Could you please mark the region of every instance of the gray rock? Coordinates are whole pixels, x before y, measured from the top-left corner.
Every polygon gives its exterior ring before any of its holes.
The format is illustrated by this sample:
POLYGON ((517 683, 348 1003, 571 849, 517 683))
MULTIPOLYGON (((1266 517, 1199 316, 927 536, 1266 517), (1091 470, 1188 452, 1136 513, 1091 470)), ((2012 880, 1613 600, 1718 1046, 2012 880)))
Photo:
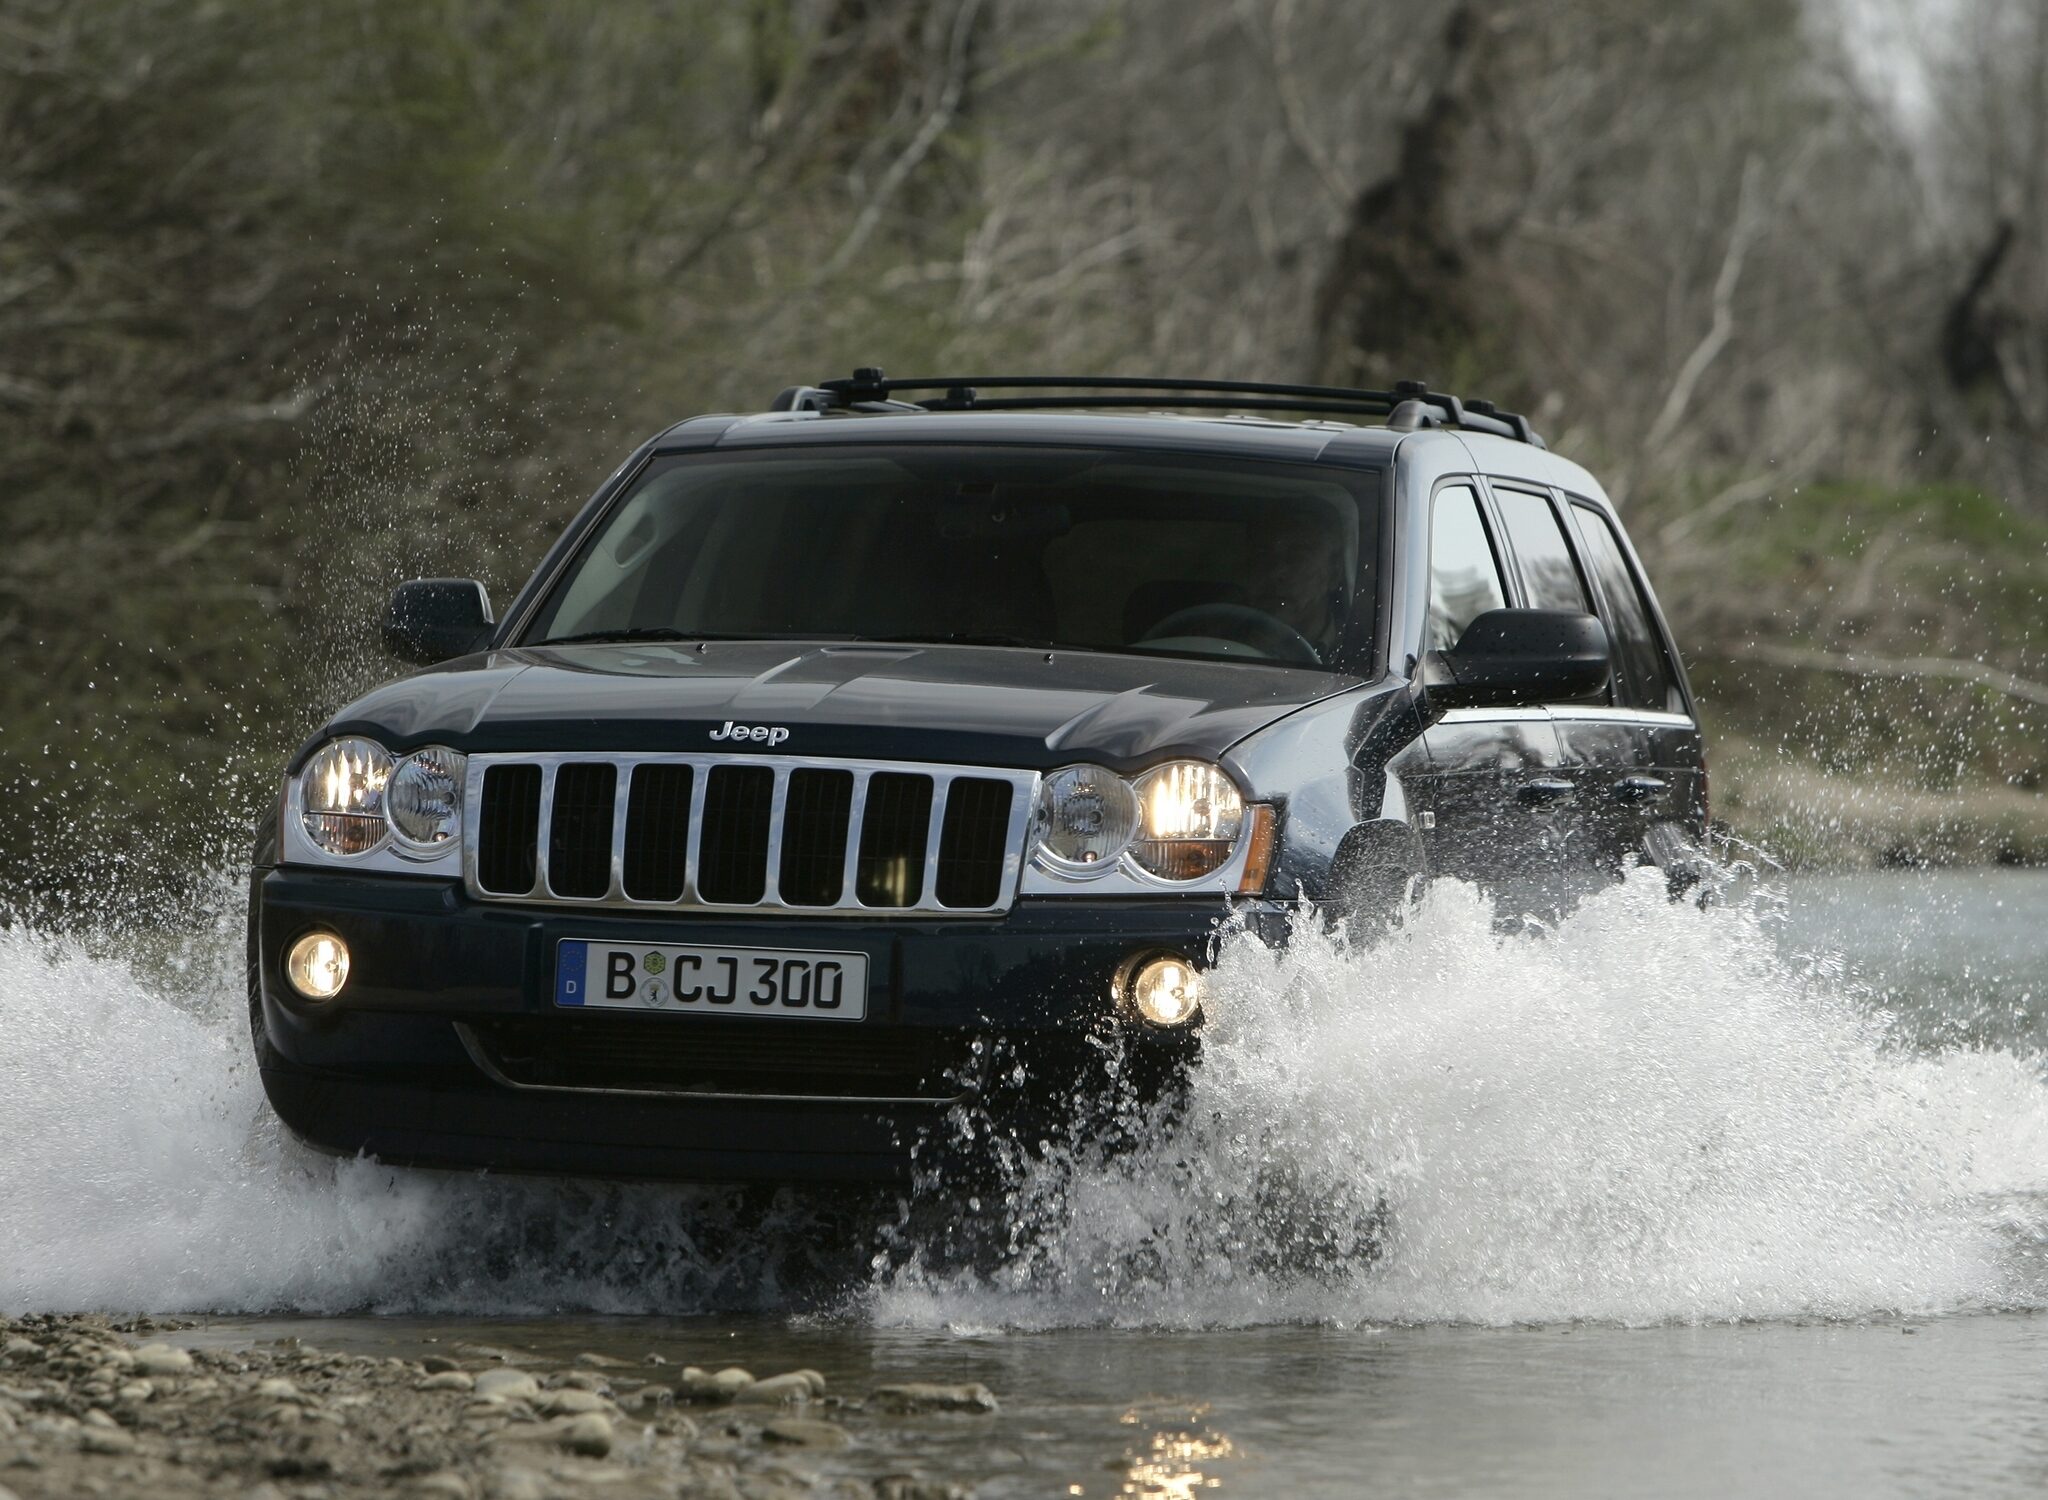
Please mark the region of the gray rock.
POLYGON ((604 1398, 592 1391, 582 1389, 568 1388, 550 1393, 542 1402, 539 1409, 543 1415, 552 1417, 578 1415, 586 1413, 606 1411, 608 1404, 604 1398))
POLYGON ((428 1355, 419 1362, 425 1373, 429 1375, 451 1372, 460 1369, 458 1362, 444 1355, 428 1355))
POLYGON ((770 1377, 753 1382, 736 1390, 732 1399, 744 1404, 775 1405, 804 1403, 812 1397, 813 1391, 810 1379, 803 1372, 793 1372, 770 1377))
POLYGON ((471 1488, 467 1480, 460 1474, 449 1470, 443 1470, 414 1478, 409 1485, 409 1492, 413 1494, 446 1497, 450 1500, 471 1500, 471 1488))
POLYGON ((79 1443, 81 1450, 86 1453, 115 1456, 131 1454, 136 1450, 136 1439, 129 1433, 117 1427, 85 1426, 81 1433, 79 1443))
POLYGON ((281 1377, 271 1377, 259 1381, 255 1389, 257 1395, 275 1401, 303 1403, 307 1400, 292 1380, 281 1377))
MULTIPOLYGON (((424 1391, 470 1391, 481 1385, 478 1379, 461 1370, 445 1370, 426 1376, 416 1383, 416 1389, 424 1391)), ((492 1373, 513 1374, 517 1372, 487 1372, 483 1379, 488 1379, 492 1373)), ((521 1376, 527 1383, 531 1384, 531 1377, 521 1376)))
POLYGON ((764 1425, 762 1436, 767 1441, 811 1449, 837 1449, 847 1445, 851 1440, 845 1429, 834 1423, 814 1419, 795 1417, 780 1417, 764 1425))
POLYGON ((540 1386, 533 1376, 522 1371, 495 1368, 474 1378, 473 1387, 478 1396, 501 1396, 510 1399, 534 1399, 540 1396, 540 1386))
POLYGON ((547 1500, 552 1491, 544 1476, 532 1469, 518 1466, 508 1466, 495 1472, 486 1480, 486 1494, 493 1500, 547 1500))
POLYGON ((611 1450, 614 1438, 612 1426, 608 1418, 599 1413, 592 1412, 567 1417, 552 1425, 551 1431, 555 1442, 568 1452, 595 1458, 605 1457, 611 1450))
POLYGON ((585 1352, 576 1356, 576 1364, 593 1368, 621 1368, 627 1365, 627 1361, 595 1352, 585 1352))
POLYGON ((952 1483, 916 1475, 899 1474, 885 1477, 875 1482, 872 1492, 876 1500, 968 1500, 971 1491, 952 1483))
POLYGON ((804 1377, 811 1385, 813 1397, 820 1397, 825 1394, 827 1387, 826 1379, 820 1372, 806 1367, 794 1372, 804 1377))
POLYGON ((942 1411, 990 1413, 998 1410, 997 1398, 981 1383, 947 1384, 909 1382, 879 1387, 870 1396, 870 1404, 882 1411, 897 1414, 942 1411))
POLYGON ((713 1374, 693 1366, 685 1368, 680 1385, 681 1394, 687 1399, 697 1401, 730 1402, 738 1393, 754 1383, 750 1372, 734 1367, 721 1370, 713 1374))
POLYGON ((175 1376, 190 1372, 194 1367, 194 1361, 189 1353, 161 1343, 151 1343, 141 1347, 134 1354, 135 1368, 145 1376, 175 1376))
POLYGON ((549 1387, 557 1388, 569 1387, 591 1392, 608 1393, 611 1388, 609 1382, 602 1376, 586 1369, 564 1373, 550 1379, 547 1383, 549 1387))
POLYGON ((149 1379, 140 1379, 121 1386, 115 1392, 116 1397, 122 1401, 137 1404, 148 1401, 155 1393, 155 1385, 149 1379))
POLYGON ((0 1345, 0 1355, 4 1355, 11 1362, 27 1362, 38 1361, 44 1356, 41 1347, 33 1341, 15 1334, 6 1338, 0 1345))

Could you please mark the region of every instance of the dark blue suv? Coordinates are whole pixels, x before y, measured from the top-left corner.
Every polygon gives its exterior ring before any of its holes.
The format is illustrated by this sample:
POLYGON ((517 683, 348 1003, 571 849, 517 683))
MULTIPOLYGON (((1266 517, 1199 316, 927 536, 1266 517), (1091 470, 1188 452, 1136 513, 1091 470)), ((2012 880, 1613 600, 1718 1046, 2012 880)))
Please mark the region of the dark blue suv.
POLYGON ((294 756, 254 863, 249 963, 256 1050, 273 1107, 310 1142, 398 1162, 713 1181, 892 1178, 955 1103, 1069 1119, 1109 1086, 1103 1043, 1142 1063, 1117 1075, 1167 1081, 1199 1051, 1205 969, 1226 926, 1281 942, 1300 907, 1370 923, 1435 874, 1483 882, 1507 908, 1557 909, 1634 861, 1691 869, 1708 815, 1702 746, 1680 660, 1612 507, 1588 472, 1547 452, 1523 419, 1406 383, 1388 392, 1216 382, 1037 378, 892 381, 868 371, 780 394, 768 413, 685 420, 634 452, 561 537, 500 621, 476 582, 422 579, 398 590, 385 623, 390 649, 427 667, 345 707, 294 756))

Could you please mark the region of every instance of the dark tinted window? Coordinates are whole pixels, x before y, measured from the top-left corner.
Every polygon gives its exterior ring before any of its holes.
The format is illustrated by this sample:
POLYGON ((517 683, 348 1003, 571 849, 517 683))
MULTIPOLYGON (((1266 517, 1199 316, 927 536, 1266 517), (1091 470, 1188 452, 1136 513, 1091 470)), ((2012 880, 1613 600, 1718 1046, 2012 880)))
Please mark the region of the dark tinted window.
POLYGON ((1426 651, 1450 650, 1474 618, 1488 610, 1504 607, 1505 600, 1498 570, 1474 490, 1462 484, 1441 489, 1433 499, 1430 600, 1426 651))
POLYGON ((1587 594, 1554 507, 1546 497, 1520 490, 1496 489, 1495 497, 1523 585, 1526 605, 1533 608, 1590 611, 1587 594))
POLYGON ((1611 523, 1592 507, 1574 506, 1589 565, 1607 603, 1606 620, 1613 646, 1620 699, 1623 706, 1684 713, 1687 709, 1645 600, 1611 523))
POLYGON ((1303 464, 1115 451, 932 446, 923 448, 821 447, 660 460, 598 525, 525 634, 525 642, 626 631, 805 639, 966 640, 1269 661, 1307 667, 1345 667, 1371 642, 1380 479, 1303 464))

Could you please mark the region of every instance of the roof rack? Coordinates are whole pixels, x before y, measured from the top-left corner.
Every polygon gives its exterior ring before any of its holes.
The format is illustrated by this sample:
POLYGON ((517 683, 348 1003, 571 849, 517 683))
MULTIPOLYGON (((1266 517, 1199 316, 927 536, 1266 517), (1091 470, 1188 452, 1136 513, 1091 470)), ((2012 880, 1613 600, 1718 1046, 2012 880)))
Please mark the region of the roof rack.
POLYGON ((1524 416, 1499 410, 1490 402, 1431 391, 1420 381, 1398 381, 1390 391, 1259 382, 1080 376, 979 376, 888 378, 879 367, 862 367, 849 379, 828 379, 814 386, 792 386, 779 393, 770 408, 779 411, 1000 411, 1168 407, 1227 410, 1269 410, 1321 415, 1366 415, 1383 417, 1388 428, 1405 431, 1445 427, 1492 434, 1546 447, 1524 416), (899 400, 898 392, 943 392, 924 399, 899 400), (1021 395, 984 396, 984 390, 1027 392, 1021 395))

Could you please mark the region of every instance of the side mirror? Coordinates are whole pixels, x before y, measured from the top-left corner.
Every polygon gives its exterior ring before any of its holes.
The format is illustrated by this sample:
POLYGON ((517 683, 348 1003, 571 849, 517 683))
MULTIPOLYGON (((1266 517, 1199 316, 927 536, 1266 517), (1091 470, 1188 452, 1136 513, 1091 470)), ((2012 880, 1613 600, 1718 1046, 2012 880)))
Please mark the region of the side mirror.
POLYGON ((1427 690, 1432 701, 1443 706, 1494 705, 1576 699, 1595 693, 1609 681, 1610 647, 1606 628, 1596 617, 1579 611, 1538 609, 1495 609, 1476 616, 1451 651, 1431 654, 1427 690))
POLYGON ((486 590, 480 582, 468 579, 418 579, 401 584, 391 597, 383 623, 383 643, 392 655, 417 664, 430 665, 477 651, 488 637, 494 619, 486 590))

